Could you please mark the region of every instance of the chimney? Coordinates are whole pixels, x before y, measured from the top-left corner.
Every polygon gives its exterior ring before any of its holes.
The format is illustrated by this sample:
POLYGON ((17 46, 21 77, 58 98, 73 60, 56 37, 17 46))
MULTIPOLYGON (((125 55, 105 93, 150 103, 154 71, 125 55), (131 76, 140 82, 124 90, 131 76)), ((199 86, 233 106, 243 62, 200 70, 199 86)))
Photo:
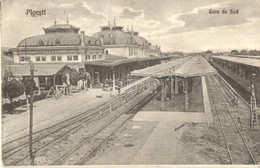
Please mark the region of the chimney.
POLYGON ((102 34, 100 37, 100 41, 102 46, 104 45, 104 36, 102 34))
POLYGON ((84 31, 81 31, 81 46, 82 46, 86 45, 84 43, 84 31))

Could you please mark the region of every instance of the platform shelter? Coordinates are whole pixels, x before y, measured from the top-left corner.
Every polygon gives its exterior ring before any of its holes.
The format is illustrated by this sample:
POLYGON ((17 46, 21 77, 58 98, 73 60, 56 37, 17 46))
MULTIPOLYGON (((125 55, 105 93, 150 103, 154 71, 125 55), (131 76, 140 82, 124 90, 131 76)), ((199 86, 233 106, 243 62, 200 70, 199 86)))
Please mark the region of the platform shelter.
POLYGON ((171 100, 175 94, 184 94, 185 100, 184 98, 185 104, 185 111, 189 110, 189 93, 192 86, 192 78, 197 77, 204 76, 216 73, 216 70, 201 56, 194 56, 192 57, 186 57, 174 60, 163 64, 157 65, 143 69, 134 71, 130 74, 133 76, 147 76, 155 78, 160 80, 161 86, 161 107, 159 108, 164 112, 165 106, 166 92, 170 92, 171 96, 171 100))

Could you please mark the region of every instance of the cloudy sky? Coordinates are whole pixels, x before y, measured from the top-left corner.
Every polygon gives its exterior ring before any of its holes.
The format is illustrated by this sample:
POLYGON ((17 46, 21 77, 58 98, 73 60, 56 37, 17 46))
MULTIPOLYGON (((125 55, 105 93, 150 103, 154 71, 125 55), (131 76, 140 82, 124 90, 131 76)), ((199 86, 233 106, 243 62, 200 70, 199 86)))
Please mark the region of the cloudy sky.
POLYGON ((2 46, 11 47, 15 47, 23 38, 34 35, 43 34, 42 27, 47 27, 53 25, 55 17, 58 23, 65 23, 68 16, 70 24, 78 27, 90 36, 94 33, 100 30, 99 26, 106 25, 109 17, 112 22, 116 17, 116 24, 126 27, 133 25, 134 29, 154 44, 160 44, 163 51, 186 51, 190 52, 197 51, 203 51, 208 49, 222 51, 234 49, 260 49, 260 0, 46 0, 42 1, 38 0, 4 0, 3 7, 3 30, 2 46), (46 8, 46 16, 34 17, 25 14, 26 9, 41 10, 46 8), (219 10, 220 14, 209 14, 209 9, 219 10), (229 9, 239 10, 239 14, 229 14, 229 9), (228 14, 221 14, 224 9, 228 11, 228 14))

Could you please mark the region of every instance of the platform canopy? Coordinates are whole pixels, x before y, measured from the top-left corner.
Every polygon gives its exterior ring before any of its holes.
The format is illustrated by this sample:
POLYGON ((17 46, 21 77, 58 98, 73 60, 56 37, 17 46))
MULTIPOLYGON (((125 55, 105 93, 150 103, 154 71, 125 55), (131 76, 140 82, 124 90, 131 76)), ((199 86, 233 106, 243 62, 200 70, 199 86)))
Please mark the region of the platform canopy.
POLYGON ((133 58, 128 58, 120 56, 110 55, 111 54, 106 54, 106 59, 97 61, 85 62, 85 65, 89 65, 102 66, 112 67, 124 64, 138 62, 146 61, 159 60, 169 59, 173 58, 172 56, 158 57, 149 57, 133 58))
POLYGON ((180 76, 185 77, 202 76, 216 73, 216 70, 201 56, 194 56, 192 57, 186 57, 178 59, 165 63, 146 68, 144 69, 138 70, 131 72, 132 77, 133 76, 147 76, 151 77, 160 78, 172 76, 180 76))
POLYGON ((233 56, 212 56, 214 57, 212 58, 219 59, 232 62, 236 63, 250 66, 257 67, 259 68, 260 66, 260 61, 259 57, 256 56, 254 59, 254 56, 250 57, 245 57, 235 56, 237 57, 233 56))

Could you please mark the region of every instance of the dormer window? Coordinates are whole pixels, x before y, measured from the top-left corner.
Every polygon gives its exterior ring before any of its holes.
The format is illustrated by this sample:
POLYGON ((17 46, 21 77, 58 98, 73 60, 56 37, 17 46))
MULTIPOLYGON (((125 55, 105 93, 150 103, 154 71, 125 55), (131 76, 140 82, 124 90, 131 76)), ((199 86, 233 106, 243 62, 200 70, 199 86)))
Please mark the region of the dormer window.
POLYGON ((56 45, 59 45, 60 44, 60 40, 56 39, 55 42, 56 45))
POLYGON ((44 45, 44 44, 43 40, 39 40, 39 45, 44 45))

